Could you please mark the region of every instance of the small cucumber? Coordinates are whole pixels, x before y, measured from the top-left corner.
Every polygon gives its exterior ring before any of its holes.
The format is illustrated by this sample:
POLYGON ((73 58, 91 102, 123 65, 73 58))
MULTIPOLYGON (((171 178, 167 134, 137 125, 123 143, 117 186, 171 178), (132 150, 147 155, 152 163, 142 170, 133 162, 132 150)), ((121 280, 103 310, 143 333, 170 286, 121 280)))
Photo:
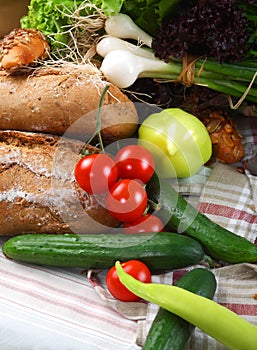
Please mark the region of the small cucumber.
POLYGON ((198 211, 192 206, 166 182, 153 176, 147 186, 148 198, 155 204, 156 212, 162 219, 168 229, 173 231, 177 230, 177 232, 182 233, 198 241, 203 247, 206 253, 214 259, 229 263, 257 262, 257 246, 246 239, 224 228, 213 222, 206 216, 198 211))
MULTIPOLYGON (((176 315, 160 307, 150 329, 143 347, 143 350, 182 350, 190 337, 194 329, 193 325, 176 315)), ((175 284, 177 286, 207 298, 212 299, 215 293, 217 285, 215 275, 210 271, 203 268, 197 268, 188 272, 179 279, 175 284)))
POLYGON ((132 234, 108 233, 96 235, 87 235, 65 234, 61 235, 51 234, 29 234, 13 237, 6 241, 2 247, 3 252, 8 258, 29 263, 40 264, 64 267, 81 267, 87 269, 101 269, 110 268, 118 260, 124 261, 133 259, 137 259, 145 262, 151 271, 162 271, 194 265, 204 259, 205 255, 201 245, 196 241, 188 237, 174 233, 166 232, 158 233, 146 233, 132 234))

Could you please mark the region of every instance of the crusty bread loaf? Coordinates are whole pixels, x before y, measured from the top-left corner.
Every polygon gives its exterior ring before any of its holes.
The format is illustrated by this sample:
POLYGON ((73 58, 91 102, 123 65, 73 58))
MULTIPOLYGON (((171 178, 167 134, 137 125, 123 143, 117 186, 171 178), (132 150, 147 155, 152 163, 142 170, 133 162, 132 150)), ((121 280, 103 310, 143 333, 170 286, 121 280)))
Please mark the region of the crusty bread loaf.
POLYGON ((0 72, 0 130, 8 129, 26 131, 32 131, 63 135, 70 127, 75 137, 85 139, 86 135, 92 136, 96 128, 96 117, 101 95, 106 85, 110 86, 105 96, 101 116, 102 136, 104 140, 113 141, 131 136, 135 131, 138 125, 138 116, 134 105, 125 94, 116 87, 102 79, 97 68, 88 64, 79 66, 71 65, 59 68, 39 68, 29 73, 21 75, 9 75, 4 72, 0 72), (76 123, 79 120, 83 122, 76 123))
POLYGON ((14 235, 26 233, 63 233, 67 232, 84 233, 94 233, 103 232, 118 224, 101 205, 102 196, 95 197, 79 189, 74 179, 74 166, 79 158, 79 154, 84 144, 80 142, 51 135, 6 130, 0 132, 0 235, 14 235))

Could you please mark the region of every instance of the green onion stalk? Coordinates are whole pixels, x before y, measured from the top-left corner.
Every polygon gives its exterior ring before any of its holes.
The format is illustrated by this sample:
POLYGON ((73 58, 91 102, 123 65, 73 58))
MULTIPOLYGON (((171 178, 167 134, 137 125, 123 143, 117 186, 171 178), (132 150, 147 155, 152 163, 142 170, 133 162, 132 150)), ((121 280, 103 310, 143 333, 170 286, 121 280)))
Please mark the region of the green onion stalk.
POLYGON ((185 66, 185 61, 181 59, 176 59, 171 57, 168 63, 156 58, 151 47, 151 37, 135 24, 129 16, 120 13, 110 17, 105 22, 105 29, 107 36, 102 38, 98 43, 96 47, 97 53, 103 58, 101 68, 104 75, 112 82, 122 88, 126 88, 130 86, 139 78, 150 78, 162 81, 170 81, 179 82, 189 86, 193 84, 205 86, 218 92, 254 102, 257 102, 257 59, 246 60, 236 64, 226 63, 219 63, 211 58, 201 57, 191 59, 185 66), (134 45, 126 39, 138 40, 137 44, 134 45), (121 30, 120 22, 123 23, 123 29, 121 30), (123 30, 125 25, 126 31, 123 30))

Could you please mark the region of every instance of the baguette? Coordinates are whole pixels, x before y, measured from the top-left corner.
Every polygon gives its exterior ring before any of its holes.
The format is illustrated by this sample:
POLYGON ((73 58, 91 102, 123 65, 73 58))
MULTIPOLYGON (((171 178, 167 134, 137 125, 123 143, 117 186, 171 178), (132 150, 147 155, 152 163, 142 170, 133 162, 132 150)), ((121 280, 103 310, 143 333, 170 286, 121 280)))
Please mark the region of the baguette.
MULTIPOLYGON (((79 157, 79 153, 84 145, 82 142, 46 134, 6 130, 0 132, 0 235, 15 235, 29 233, 54 233, 59 234, 68 232, 83 233, 95 233, 104 232, 117 225, 117 221, 112 218, 101 204, 103 200, 103 195, 96 196, 90 195, 78 188, 73 175, 74 167, 79 157)), ((87 150, 92 151, 93 147, 89 146, 87 150)))
POLYGON ((105 95, 101 115, 102 138, 106 143, 129 137, 136 131, 138 124, 138 115, 135 107, 128 97, 115 86, 103 80, 97 68, 90 64, 80 65, 65 64, 61 67, 41 67, 23 74, 9 74, 4 71, 0 71, 0 130, 16 130, 48 133, 58 135, 70 132, 69 136, 81 139, 91 135, 95 132, 97 111, 102 93, 106 85, 110 87, 105 95))

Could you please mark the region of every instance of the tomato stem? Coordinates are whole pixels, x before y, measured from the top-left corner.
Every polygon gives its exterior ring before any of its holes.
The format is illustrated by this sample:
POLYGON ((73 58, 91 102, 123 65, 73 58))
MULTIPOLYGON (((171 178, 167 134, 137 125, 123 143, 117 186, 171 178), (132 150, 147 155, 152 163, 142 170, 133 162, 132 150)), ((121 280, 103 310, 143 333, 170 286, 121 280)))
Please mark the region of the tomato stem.
POLYGON ((105 96, 110 86, 106 85, 103 90, 100 97, 97 114, 96 121, 96 129, 92 136, 90 138, 86 143, 83 148, 82 153, 83 155, 87 155, 88 154, 87 150, 87 146, 91 143, 94 138, 97 137, 99 142, 99 143, 102 153, 105 153, 104 146, 102 139, 101 132, 101 110, 103 105, 104 99, 105 96))

